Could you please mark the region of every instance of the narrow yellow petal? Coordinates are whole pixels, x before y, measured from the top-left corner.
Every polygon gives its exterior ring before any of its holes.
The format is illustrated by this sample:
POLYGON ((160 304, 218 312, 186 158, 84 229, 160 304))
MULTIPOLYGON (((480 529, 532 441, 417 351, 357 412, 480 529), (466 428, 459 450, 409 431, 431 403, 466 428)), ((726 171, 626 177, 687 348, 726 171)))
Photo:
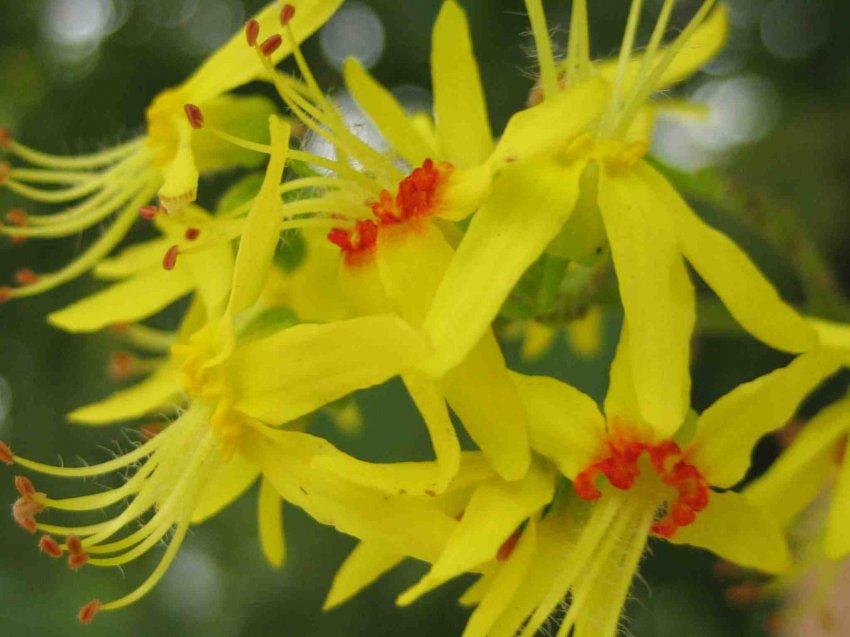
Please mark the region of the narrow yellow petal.
POLYGON ((671 541, 676 544, 688 544, 704 548, 736 564, 768 573, 780 573, 789 567, 791 563, 789 550, 779 524, 761 509, 750 503, 744 495, 731 492, 711 494, 708 507, 700 513, 693 524, 680 528, 671 541))
POLYGON ((541 464, 534 464, 524 480, 509 483, 498 480, 484 484, 475 491, 456 530, 451 536, 445 549, 428 573, 415 585, 400 595, 397 601, 400 605, 408 605, 424 594, 448 580, 494 559, 503 543, 516 531, 520 524, 536 513, 550 501, 554 492, 555 478, 552 471, 541 464))
POLYGON ((821 346, 838 350, 845 352, 845 367, 850 367, 850 324, 829 321, 807 317, 807 322, 814 327, 817 333, 821 346))
POLYGON ((367 72, 358 60, 349 57, 344 66, 344 75, 346 86, 362 109, 375 124, 395 152, 411 166, 420 166, 426 158, 437 156, 435 150, 421 134, 396 98, 367 72))
POLYGON ((423 338, 398 316, 379 315, 320 325, 302 324, 286 329, 270 337, 250 342, 236 350, 226 366, 232 377, 238 399, 236 408, 268 424, 281 424, 313 411, 325 404, 356 391, 382 382, 411 368, 427 354, 427 346, 423 338))
POLYGON ((260 472, 253 464, 237 453, 226 460, 219 459, 214 469, 204 484, 192 511, 191 523, 199 524, 214 516, 238 498, 251 486, 260 472))
POLYGON ((533 517, 524 529, 517 545, 505 563, 498 570, 483 598, 471 616, 463 633, 463 637, 485 637, 489 634, 492 627, 522 585, 531 566, 537 541, 536 523, 533 517))
POLYGON ((506 298, 524 272, 541 254, 569 217, 578 197, 579 178, 584 165, 579 161, 562 167, 552 162, 536 161, 513 165, 502 171, 494 186, 493 194, 484 207, 474 217, 439 287, 423 326, 434 344, 436 354, 426 367, 429 372, 439 375, 459 363, 487 330, 506 298))
POLYGON ((240 242, 233 275, 232 291, 227 311, 234 315, 252 306, 259 296, 265 283, 268 270, 272 263, 279 240, 283 206, 279 190, 287 157, 290 133, 290 125, 279 117, 273 116, 269 118, 269 125, 272 151, 262 186, 251 207, 240 242))
POLYGON ((159 267, 152 270, 138 274, 110 286, 48 315, 48 321, 56 327, 72 333, 93 332, 111 325, 134 322, 151 316, 180 298, 190 293, 194 283, 192 278, 184 268, 167 271, 159 267))
POLYGON ((665 178, 648 166, 644 166, 641 171, 656 194, 659 208, 670 214, 683 252, 690 263, 720 298, 737 321, 754 336, 774 348, 790 352, 801 352, 812 348, 817 341, 814 329, 789 305, 782 300, 773 286, 761 273, 742 250, 725 235, 705 224, 691 209, 665 178))
POLYGON ((836 560, 845 557, 850 551, 850 499, 850 462, 847 455, 850 451, 849 446, 846 442, 843 449, 844 458, 832 496, 831 504, 827 522, 827 529, 824 546, 827 557, 836 560))
POLYGON ((332 585, 323 605, 323 610, 328 611, 346 602, 404 560, 404 556, 386 549, 382 544, 375 542, 359 542, 340 567, 334 577, 332 585))
POLYGON ((480 569, 482 572, 480 577, 468 588, 464 592, 458 599, 458 604, 465 607, 473 607, 478 605, 486 594, 499 570, 498 566, 485 566, 480 569))
POLYGON ((737 387, 714 403, 699 417, 696 434, 691 444, 691 458, 711 484, 723 488, 730 487, 743 477, 749 465, 753 447, 762 436, 781 427, 792 417, 800 402, 825 379, 839 369, 841 364, 840 356, 833 351, 818 349, 798 357, 788 366, 737 387))
MULTIPOLYGON (((230 40, 209 57, 199 69, 181 86, 181 92, 186 95, 186 101, 198 104, 249 82, 263 74, 264 70, 256 52, 246 44, 244 30, 240 29, 230 40)), ((291 25, 297 42, 303 41, 326 22, 341 4, 343 0, 287 0, 296 10, 291 25)), ((253 17, 260 25, 260 41, 274 34, 280 33, 280 12, 283 4, 277 1, 269 3, 253 17)), ((271 59, 275 64, 292 52, 288 38, 284 37, 282 45, 272 54, 271 59)))
POLYGON ((506 480, 517 480, 523 477, 528 468, 531 457, 528 439, 527 420, 519 394, 510 377, 498 343, 490 329, 459 365, 446 374, 441 383, 444 394, 467 431, 496 471, 506 480))
MULTIPOLYGON (((193 279, 197 296, 201 302, 207 317, 211 318, 220 315, 230 295, 234 269, 234 262, 233 249, 230 242, 225 241, 210 246, 201 251, 183 255, 178 261, 178 268, 183 260, 193 279)), ((213 227, 209 227, 207 234, 212 234, 213 227)))
MULTIPOLYGON (((724 46, 728 37, 729 25, 728 11, 724 5, 720 4, 692 36, 683 50, 663 73, 657 86, 658 90, 668 88, 688 78, 714 57, 724 46)), ((633 86, 643 63, 643 56, 635 56, 629 63, 623 82, 626 91, 633 86)), ((596 67, 601 76, 612 82, 616 77, 618 62, 615 58, 598 63, 596 67)), ((654 57, 654 61, 658 61, 665 55, 665 49, 661 49, 654 57)))
POLYGON ((458 167, 467 168, 482 164, 492 152, 493 144, 485 98, 476 59, 474 54, 465 12, 454 0, 448 0, 443 3, 433 30, 431 62, 437 139, 441 158, 449 161, 458 167))
POLYGON ((610 418, 618 417, 629 423, 643 423, 639 402, 635 390, 635 383, 633 379, 633 367, 631 361, 631 347, 629 341, 628 327, 625 323, 622 328, 614 359, 611 364, 609 374, 609 383, 604 403, 604 412, 610 418))
POLYGON ((659 438, 669 438, 681 424, 690 405, 689 351, 695 316, 695 295, 681 256, 672 225, 655 193, 647 181, 643 166, 630 170, 602 170, 599 188, 599 203, 610 245, 629 333, 630 359, 635 392, 642 414, 647 422, 655 428, 659 438))
POLYGON ((177 406, 182 388, 182 373, 178 365, 165 365, 145 379, 130 388, 119 391, 104 400, 81 407, 68 414, 68 419, 72 422, 88 425, 107 425, 122 421, 143 417, 170 406, 177 406))
POLYGON ((808 422, 789 448, 783 452, 766 473, 748 486, 744 492, 749 500, 765 509, 784 525, 790 523, 795 515, 805 508, 816 497, 836 468, 832 461, 839 439, 850 430, 850 400, 844 399, 826 408, 808 422))
POLYGON ((258 525, 260 542, 263 553, 270 565, 279 569, 285 561, 286 550, 283 521, 283 501, 267 478, 262 478, 260 485, 260 490, 258 500, 258 525))
POLYGON ((528 418, 531 445, 536 452, 553 460, 563 475, 573 478, 599 457, 599 453, 605 449, 606 430, 605 421, 596 404, 590 397, 569 385, 553 378, 541 376, 529 376, 513 373, 511 377, 518 390, 528 418))

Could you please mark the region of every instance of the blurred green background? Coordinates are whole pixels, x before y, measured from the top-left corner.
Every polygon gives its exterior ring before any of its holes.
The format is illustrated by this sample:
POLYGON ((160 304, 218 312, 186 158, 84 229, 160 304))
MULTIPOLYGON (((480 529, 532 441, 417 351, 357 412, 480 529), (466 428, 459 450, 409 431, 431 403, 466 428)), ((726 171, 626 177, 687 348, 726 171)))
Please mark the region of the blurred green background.
MULTIPOLYGON (((38 554, 34 541, 7 517, 0 518, 0 634, 13 636, 124 635, 274 635, 323 636, 460 635, 467 613, 454 602, 469 580, 453 582, 408 609, 396 609, 391 600, 423 571, 420 564, 406 564, 355 601, 327 615, 319 610, 333 572, 353 543, 289 507, 285 511, 289 557, 281 572, 267 566, 258 550, 253 493, 191 533, 171 571, 151 595, 123 612, 102 614, 91 627, 79 627, 74 614, 84 602, 129 590, 153 568, 153 558, 133 563, 125 571, 85 569, 76 574, 38 554)), ((662 159, 688 171, 712 166, 762 202, 767 216, 774 204, 796 213, 838 273, 850 271, 850 252, 844 250, 850 219, 850 41, 838 26, 850 22, 849 3, 826 0, 743 0, 733 4, 733 31, 728 49, 681 92, 710 106, 708 122, 662 122, 654 150, 662 159)), ((159 90, 177 83, 263 3, 255 0, 0 0, 0 121, 27 145, 57 153, 93 150, 142 131, 144 108, 159 90)), ((84 279, 48 295, 0 306, 0 437, 25 456, 46 460, 104 459, 125 437, 120 428, 94 431, 71 428, 62 417, 68 410, 107 394, 115 387, 105 372, 109 353, 118 343, 108 334, 71 338, 45 326, 44 315, 97 286, 84 279)), ((338 17, 305 47, 322 84, 341 96, 340 60, 356 54, 411 107, 429 101, 429 37, 439 0, 347 1, 338 17)), ((639 637, 728 637, 757 635, 769 609, 742 608, 728 603, 709 556, 654 543, 627 615, 629 629, 639 637)), ((535 69, 521 1, 465 0, 496 131, 526 100, 535 69)), ((357 396, 368 423, 362 435, 350 438, 334 431, 329 421, 319 417, 313 430, 363 458, 387 460, 427 458, 429 446, 418 417, 395 383, 357 396)), ((700 409, 735 384, 781 363, 783 358, 749 341, 715 338, 702 341, 695 367, 695 405, 700 409)), ((562 340, 547 358, 532 365, 519 360, 516 343, 506 344, 510 360, 521 370, 554 374, 601 398, 619 319, 614 315, 606 325, 607 343, 596 360, 581 360, 562 340)), ((72 240, 0 246, 0 279, 24 264, 42 272, 57 267, 75 255, 89 235, 72 240)), ((591 1, 594 55, 616 52, 628 3, 624 0, 591 1)), ((800 295, 792 268, 754 233, 736 229, 788 295, 800 295)), ((553 0, 547 4, 563 44, 569 2, 553 0)), ((0 483, 0 501, 10 504, 15 498, 10 471, 0 483)), ((202 199, 211 204, 222 179, 202 184, 202 199)), ((676 19, 682 23, 698 2, 681 0, 676 19)), ((20 203, 0 189, 0 212, 20 203)), ((766 463, 775 451, 768 442, 759 451, 759 460, 766 463)), ((139 223, 130 239, 144 236, 146 229, 139 223)))

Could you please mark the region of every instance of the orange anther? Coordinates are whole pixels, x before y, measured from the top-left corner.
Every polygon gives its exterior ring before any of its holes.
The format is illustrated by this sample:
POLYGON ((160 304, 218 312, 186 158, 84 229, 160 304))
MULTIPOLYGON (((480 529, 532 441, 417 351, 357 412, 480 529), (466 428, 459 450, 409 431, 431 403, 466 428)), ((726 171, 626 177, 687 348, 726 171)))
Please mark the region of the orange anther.
POLYGON ((18 525, 29 533, 34 535, 37 531, 37 523, 34 517, 30 516, 31 517, 15 517, 15 520, 18 525))
POLYGON ((16 476, 14 481, 16 489, 22 498, 31 498, 36 494, 36 490, 31 480, 24 476, 16 476))
POLYGON ((62 557, 63 553, 61 546, 52 537, 45 535, 40 538, 38 546, 41 552, 52 558, 57 559, 62 557))
POLYGON ((117 351, 110 354, 108 365, 108 373, 114 379, 119 380, 127 378, 133 374, 135 370, 136 359, 131 353, 124 351, 117 351))
POLYGON ((262 54, 266 56, 270 56, 279 48, 282 43, 282 38, 279 34, 275 34, 263 41, 259 48, 262 54))
POLYGON ((280 21, 283 26, 287 26, 294 16, 296 11, 295 7, 290 4, 285 4, 282 9, 280 15, 280 21))
POLYGON ((138 209, 139 216, 145 219, 150 220, 154 219, 156 215, 160 210, 159 206, 155 205, 147 205, 142 207, 138 209))
POLYGON ((162 423, 156 422, 153 422, 142 425, 139 430, 142 435, 147 439, 153 438, 160 433, 163 429, 162 423))
POLYGON ((8 128, 0 127, 0 148, 7 148, 11 143, 13 139, 11 132, 8 128))
POLYGON ((14 463, 14 454, 9 446, 5 443, 0 440, 0 461, 7 465, 10 465, 14 463))
POLYGON ((31 285, 37 283, 39 279, 39 275, 29 268, 20 268, 15 272, 14 277, 16 283, 22 286, 31 285))
POLYGON ((9 174, 11 167, 8 162, 2 161, 4 162, 0 162, 0 185, 4 184, 9 174))
MULTIPOLYGON (((12 288, 3 285, 0 289, 0 303, 4 303, 11 299, 13 293, 12 288)), ((2 456, 0 456, 0 459, 2 459, 2 456)))
POLYGON ((67 562, 68 566, 71 570, 78 570, 84 566, 88 563, 89 557, 87 553, 83 551, 78 553, 71 553, 68 558, 67 562))
POLYGON ((254 47, 256 44, 260 31, 260 26, 257 20, 251 19, 246 22, 245 29, 246 36, 247 42, 249 46, 254 47))
POLYGON ((29 223, 28 215, 22 208, 12 208, 5 215, 5 219, 6 223, 19 227, 26 227, 29 223))
POLYGON ((202 111, 197 105, 191 104, 184 104, 184 111, 192 128, 197 130, 203 127, 204 123, 204 117, 202 111))
POLYGON ((177 258, 179 254, 179 248, 177 245, 173 245, 167 251, 163 258, 162 265, 165 270, 173 270, 177 262, 177 258))
POLYGON ((98 600, 93 600, 80 609, 78 614, 78 618, 81 623, 86 625, 91 623, 101 607, 101 602, 98 600))
POLYGON ((81 540, 77 536, 73 535, 69 535, 66 539, 66 545, 70 553, 75 554, 83 553, 84 551, 81 540))
POLYGON ((497 561, 502 562, 507 561, 512 554, 521 536, 521 529, 517 529, 500 547, 496 556, 497 561))
POLYGON ((108 328, 113 334, 120 335, 125 334, 129 329, 129 324, 125 323, 117 323, 112 325, 108 328))
POLYGON ((189 241, 194 241, 200 236, 201 230, 197 228, 187 228, 184 234, 184 238, 189 241))

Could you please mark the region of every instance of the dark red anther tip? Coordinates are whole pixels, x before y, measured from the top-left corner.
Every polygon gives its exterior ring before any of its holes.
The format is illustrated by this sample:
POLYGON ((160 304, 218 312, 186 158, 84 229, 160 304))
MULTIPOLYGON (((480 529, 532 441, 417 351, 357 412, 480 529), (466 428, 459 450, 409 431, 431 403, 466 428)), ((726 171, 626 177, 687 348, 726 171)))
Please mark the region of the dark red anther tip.
POLYGON ((11 143, 13 138, 10 130, 4 127, 0 127, 0 148, 7 148, 11 143))
POLYGON ((20 268, 15 272, 14 277, 16 283, 22 286, 31 285, 37 283, 39 279, 39 275, 29 268, 20 268))
POLYGON ((28 215, 22 208, 12 208, 5 215, 5 219, 6 223, 19 227, 24 227, 28 226, 28 215))
POLYGON ((0 304, 4 303, 12 298, 12 289, 7 286, 2 286, 4 287, 0 287, 0 304))
POLYGON ((135 368, 136 359, 130 352, 122 351, 115 351, 110 354, 108 365, 108 372, 111 377, 118 380, 125 379, 132 375, 135 368))
POLYGON ((68 558, 67 562, 68 568, 75 571, 80 569, 86 565, 89 561, 89 557, 87 553, 83 551, 79 553, 72 553, 68 558))
POLYGON ((100 600, 93 600, 80 609, 78 615, 78 619, 82 624, 87 625, 91 623, 100 609, 101 608, 101 604, 100 600))
POLYGON ((254 47, 256 44, 260 31, 260 26, 258 21, 254 19, 251 19, 246 22, 245 31, 247 42, 249 46, 254 47))
POLYGON ((14 454, 9 446, 5 442, 0 441, 0 461, 7 465, 11 465, 14 464, 14 454))
POLYGON ((83 549, 81 540, 75 535, 69 535, 66 539, 66 544, 70 553, 75 554, 84 552, 83 549))
POLYGON ((187 228, 184 234, 184 238, 189 241, 194 241, 200 236, 201 230, 197 228, 187 228))
POLYGON ((197 130, 203 127, 204 123, 204 117, 202 111, 197 105, 191 104, 184 104, 184 111, 192 128, 197 130))
POLYGON ((179 247, 176 245, 172 245, 168 250, 164 256, 162 263, 163 268, 166 270, 173 270, 176 265, 179 252, 179 247))
POLYGON ((280 15, 280 21, 283 26, 287 26, 294 16, 296 11, 295 7, 291 4, 285 4, 282 9, 280 15))
POLYGON ((517 529, 500 547, 497 553, 496 559, 500 562, 504 562, 508 560, 512 554, 521 536, 521 529, 517 529))
POLYGON ((61 547, 56 540, 49 536, 45 535, 40 538, 38 545, 41 552, 52 558, 57 559, 62 558, 63 552, 61 547))
POLYGON ((262 54, 266 56, 270 56, 281 46, 282 42, 282 38, 279 34, 275 34, 263 41, 259 48, 262 54))
POLYGON ((11 165, 7 162, 3 161, 5 162, 0 162, 0 185, 3 185, 5 182, 11 169, 11 165))
POLYGON ((163 427, 162 423, 156 422, 151 422, 141 426, 139 430, 142 435, 147 439, 151 439, 155 437, 160 433, 161 433, 164 427, 163 427))
POLYGON ((139 216, 145 219, 150 220, 154 219, 156 215, 159 211, 159 206, 153 205, 147 205, 142 207, 138 209, 139 216))
POLYGON ((30 498, 37 492, 31 480, 24 476, 16 476, 14 481, 16 489, 22 498, 30 498))

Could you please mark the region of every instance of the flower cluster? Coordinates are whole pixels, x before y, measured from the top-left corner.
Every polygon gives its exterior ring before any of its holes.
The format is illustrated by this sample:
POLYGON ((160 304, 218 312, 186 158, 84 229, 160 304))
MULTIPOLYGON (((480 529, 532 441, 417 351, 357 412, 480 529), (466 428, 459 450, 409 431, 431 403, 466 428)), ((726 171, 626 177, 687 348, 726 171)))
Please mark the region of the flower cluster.
POLYGON ((464 572, 481 574, 461 600, 475 608, 463 635, 532 636, 567 602, 557 635, 613 636, 649 538, 702 547, 733 563, 768 574, 786 574, 793 564, 784 529, 837 473, 823 551, 830 560, 850 554, 850 465, 833 453, 850 432, 850 404, 841 400, 816 417, 766 475, 739 491, 757 441, 785 425, 812 390, 850 362, 850 326, 806 317, 784 300, 736 243, 700 219, 648 152, 655 118, 669 106, 659 93, 689 77, 722 48, 728 28, 727 9, 716 0, 702 0, 689 23, 669 39, 675 0, 665 0, 647 46, 636 54, 642 1, 632 1, 618 58, 592 60, 587 0, 573 0, 567 55, 558 60, 541 0, 525 0, 539 62, 539 79, 526 106, 494 138, 465 14, 455 0, 444 0, 432 32, 433 113, 410 113, 354 59, 344 64, 344 86, 386 139, 388 150, 374 149, 350 129, 339 107, 318 84, 299 45, 328 19, 343 0, 272 2, 182 84, 160 94, 148 108, 146 135, 115 148, 76 158, 44 154, 0 130, 0 185, 27 201, 66 206, 48 215, 10 210, 0 231, 16 241, 69 236, 112 218, 109 228, 73 262, 54 274, 18 269, 15 287, 0 287, 0 302, 44 292, 90 270, 106 287, 46 317, 56 328, 79 334, 111 328, 147 358, 124 352, 113 357, 115 374, 143 376, 135 385, 70 413, 72 422, 100 426, 141 419, 139 445, 100 464, 72 467, 37 463, 0 442, 0 462, 52 479, 122 474, 121 486, 67 498, 50 497, 50 482, 17 475, 13 518, 50 558, 66 557, 70 568, 126 565, 166 542, 161 561, 141 584, 119 599, 90 601, 78 614, 81 622, 132 603, 156 586, 193 525, 211 518, 259 480, 259 535, 265 556, 278 567, 285 557, 280 505, 285 501, 360 541, 330 586, 326 608, 340 604, 407 557, 429 562, 430 570, 396 601, 404 605, 464 572), (569 312, 528 311, 511 325, 546 349, 556 328, 597 330, 602 311, 622 312, 622 326, 603 405, 557 378, 517 374, 507 364, 496 334, 511 317, 512 298, 530 279, 540 299, 564 295, 569 312), (789 355, 787 365, 733 389, 698 415, 691 407, 691 343, 700 307, 688 262, 748 335, 789 355), (363 426, 350 395, 399 376, 431 436, 434 461, 379 464, 360 461, 307 431, 313 414, 325 410, 342 428, 363 426), (202 208, 204 173, 237 167, 248 171, 211 212, 202 208), (154 330, 143 321, 186 296, 189 307, 173 331, 154 330), (157 237, 114 251, 138 216, 155 227, 157 237), (285 107, 233 90, 257 79, 271 83, 285 107), (604 307, 591 291, 605 284, 606 271, 617 301, 604 307), (310 152, 307 138, 322 137, 334 151, 329 157, 310 152), (462 452, 457 423, 477 448, 462 452), (276 68, 289 55, 298 74, 276 68), (89 523, 91 511, 108 512, 99 522, 89 523))

